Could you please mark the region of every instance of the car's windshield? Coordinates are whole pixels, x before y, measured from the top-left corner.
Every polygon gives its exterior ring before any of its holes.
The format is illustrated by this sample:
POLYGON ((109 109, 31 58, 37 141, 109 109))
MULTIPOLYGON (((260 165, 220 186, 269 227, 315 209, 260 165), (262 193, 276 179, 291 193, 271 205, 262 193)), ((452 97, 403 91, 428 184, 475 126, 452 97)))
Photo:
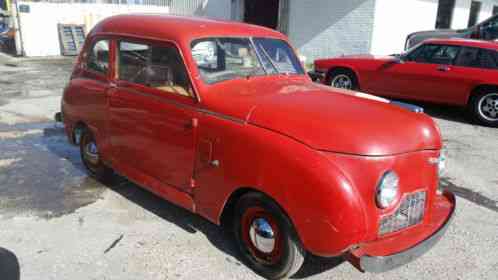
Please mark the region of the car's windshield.
POLYGON ((222 81, 253 76, 279 74, 305 74, 299 61, 293 51, 285 41, 271 38, 251 38, 217 37, 215 38, 206 38, 193 41, 191 47, 192 55, 196 63, 202 78, 206 83, 210 84, 222 81))

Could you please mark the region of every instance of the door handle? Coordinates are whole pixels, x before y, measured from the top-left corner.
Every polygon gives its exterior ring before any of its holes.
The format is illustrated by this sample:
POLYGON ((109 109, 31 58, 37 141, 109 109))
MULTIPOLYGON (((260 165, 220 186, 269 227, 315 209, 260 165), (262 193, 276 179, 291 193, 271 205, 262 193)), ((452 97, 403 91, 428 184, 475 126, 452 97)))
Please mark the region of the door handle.
POLYGON ((185 130, 189 130, 194 128, 197 127, 198 123, 198 119, 196 118, 192 118, 190 122, 184 124, 183 126, 185 130))
POLYGON ((441 65, 443 66, 438 66, 437 70, 441 72, 446 72, 451 70, 451 69, 450 67, 446 65, 441 65))

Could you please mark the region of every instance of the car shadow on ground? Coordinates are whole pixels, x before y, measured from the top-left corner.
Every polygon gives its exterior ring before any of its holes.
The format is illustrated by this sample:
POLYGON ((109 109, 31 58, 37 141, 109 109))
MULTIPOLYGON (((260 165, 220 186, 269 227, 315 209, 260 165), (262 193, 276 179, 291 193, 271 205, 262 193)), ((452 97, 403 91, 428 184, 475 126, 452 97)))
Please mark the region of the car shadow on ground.
MULTIPOLYGON (((237 260, 236 265, 242 265, 242 261, 238 252, 233 238, 230 229, 213 224, 205 219, 165 200, 129 181, 125 178, 116 175, 110 182, 106 182, 105 186, 137 205, 143 208, 164 220, 174 224, 188 233, 195 233, 200 232, 205 235, 212 245, 223 252, 237 260)), ((344 259, 342 257, 332 258, 325 258, 314 256, 307 256, 304 264, 300 271, 291 278, 296 279, 301 279, 327 271, 343 263, 344 259)), ((232 262, 228 257, 227 262, 232 262)))
MULTIPOLYGON (((120 195, 124 198, 166 221, 174 224, 188 233, 193 234, 199 232, 205 235, 212 245, 226 254, 234 258, 236 262, 227 257, 225 261, 239 265, 243 265, 242 261, 238 252, 230 230, 224 227, 218 226, 195 214, 194 214, 163 199, 118 175, 115 175, 108 181, 101 184, 120 195)), ((292 277, 295 279, 301 279, 327 271, 339 265, 344 262, 343 258, 324 258, 313 256, 307 256, 304 265, 298 273, 292 277)), ((55 145, 48 145, 48 149, 54 154, 61 158, 67 159, 76 169, 81 170, 84 168, 77 152, 77 147, 73 147, 70 151, 54 144, 55 145)), ((49 127, 44 129, 43 135, 65 137, 62 127, 49 127)), ((68 142, 63 145, 70 145, 68 142)))
POLYGON ((402 102, 412 104, 423 108, 425 113, 431 116, 431 117, 445 120, 449 121, 456 122, 473 125, 474 124, 465 108, 456 106, 429 103, 410 100, 395 100, 402 102))

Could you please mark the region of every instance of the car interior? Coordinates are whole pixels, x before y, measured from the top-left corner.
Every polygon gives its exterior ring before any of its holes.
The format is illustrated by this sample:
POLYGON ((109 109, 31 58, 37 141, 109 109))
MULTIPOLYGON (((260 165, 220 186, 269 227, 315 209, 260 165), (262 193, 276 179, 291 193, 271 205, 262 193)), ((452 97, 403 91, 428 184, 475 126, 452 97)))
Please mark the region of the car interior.
POLYGON ((142 44, 137 44, 125 42, 121 42, 119 49, 119 59, 118 68, 119 78, 123 80, 155 88, 164 91, 188 97, 193 97, 192 89, 184 66, 177 50, 173 47, 166 47, 150 46, 142 44))

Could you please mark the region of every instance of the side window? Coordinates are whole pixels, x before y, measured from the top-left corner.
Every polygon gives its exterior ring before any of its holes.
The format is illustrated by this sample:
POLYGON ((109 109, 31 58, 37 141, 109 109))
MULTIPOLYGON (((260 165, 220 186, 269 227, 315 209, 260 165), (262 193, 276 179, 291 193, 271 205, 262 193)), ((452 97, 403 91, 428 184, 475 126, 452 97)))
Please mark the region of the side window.
POLYGON ((95 42, 89 51, 87 55, 87 60, 86 65, 88 70, 104 74, 107 74, 109 69, 109 40, 100 40, 95 42))
POLYGON ((178 94, 184 96, 193 97, 193 91, 185 66, 179 53, 176 47, 162 46, 153 46, 151 50, 151 55, 147 73, 147 82, 148 86, 172 93, 178 94))
POLYGON ((420 63, 445 64, 452 64, 457 56, 460 49, 461 48, 457 46, 435 45, 427 44, 422 46, 418 48, 408 55, 408 61, 414 61, 420 63))
POLYGON ((489 69, 494 69, 498 70, 498 52, 496 51, 491 50, 481 49, 480 54, 480 65, 482 68, 489 69))
POLYGON ((465 67, 479 67, 480 62, 479 61, 479 48, 464 47, 460 53, 456 61, 455 60, 455 65, 465 67))
POLYGON ((149 51, 150 49, 148 45, 121 41, 119 44, 119 49, 118 74, 119 79, 130 82, 139 84, 146 85, 146 77, 147 65, 149 58, 149 51))
POLYGON ((430 58, 431 63, 438 64, 453 64, 459 52, 460 48, 461 47, 455 46, 442 46, 436 51, 435 51, 431 59, 430 58))
POLYGON ((130 82, 143 85, 172 93, 190 97, 194 95, 187 72, 180 55, 177 49, 172 46, 159 46, 121 41, 119 44, 119 60, 118 67, 119 79, 130 82))
POLYGON ((466 67, 480 68, 489 69, 498 69, 498 52, 493 50, 473 48, 466 47, 462 51, 457 60, 456 65, 466 67))

